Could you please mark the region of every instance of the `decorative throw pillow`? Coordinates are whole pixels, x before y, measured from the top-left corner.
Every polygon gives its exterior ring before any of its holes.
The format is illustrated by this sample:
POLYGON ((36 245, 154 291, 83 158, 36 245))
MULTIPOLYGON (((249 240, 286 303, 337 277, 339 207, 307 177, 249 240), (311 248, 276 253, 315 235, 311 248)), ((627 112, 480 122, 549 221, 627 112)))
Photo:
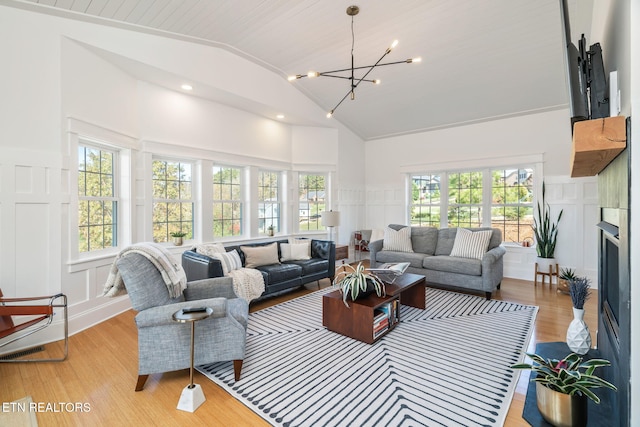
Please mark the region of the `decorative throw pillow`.
POLYGON ((219 253, 213 253, 210 257, 220 260, 222 267, 224 276, 228 276, 230 271, 236 270, 242 268, 242 262, 237 251, 235 249, 229 252, 219 253))
MULTIPOLYGON (((305 244, 306 246, 307 254, 305 254, 309 257, 306 259, 311 259, 311 241, 310 239, 296 238, 289 238, 289 244, 305 244)), ((282 252, 282 247, 281 250, 282 252)))
POLYGON ((393 251, 408 252, 413 252, 411 238, 411 227, 407 226, 408 227, 404 227, 397 231, 389 227, 386 228, 384 232, 383 245, 383 250, 393 251))
POLYGON ((305 260, 311 259, 308 253, 309 247, 306 243, 299 243, 293 244, 283 243, 280 245, 281 257, 280 261, 305 260))
POLYGON ((487 252, 488 247, 493 231, 491 230, 473 231, 462 228, 458 228, 450 256, 457 257, 478 259, 482 259, 483 255, 487 252))
POLYGON ((223 245, 219 243, 209 243, 207 244, 201 244, 194 247, 197 253, 212 257, 212 254, 219 253, 227 253, 223 245))
POLYGON ((278 250, 277 241, 271 244, 262 246, 241 246, 240 248, 243 252, 245 256, 245 268, 254 268, 259 266, 275 264, 279 264, 278 255, 278 250))
POLYGON ((369 239, 370 243, 374 241, 383 239, 384 237, 384 231, 380 229, 372 229, 370 240, 369 239))

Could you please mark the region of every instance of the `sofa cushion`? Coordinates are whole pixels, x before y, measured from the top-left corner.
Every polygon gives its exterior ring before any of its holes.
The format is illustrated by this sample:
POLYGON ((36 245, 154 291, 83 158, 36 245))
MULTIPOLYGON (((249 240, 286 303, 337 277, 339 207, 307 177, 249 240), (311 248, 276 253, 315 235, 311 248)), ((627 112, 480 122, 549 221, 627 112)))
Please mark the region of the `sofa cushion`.
POLYGON ((437 256, 446 255, 450 255, 454 243, 457 230, 456 228, 447 228, 443 229, 438 229, 438 241, 436 246, 435 255, 437 256))
POLYGON ((287 264, 289 263, 297 265, 302 268, 302 276, 306 276, 323 272, 326 272, 328 269, 329 261, 324 259, 312 258, 314 259, 300 260, 288 261, 287 264))
POLYGON ((413 251, 430 255, 434 255, 436 249, 438 238, 438 229, 434 227, 412 227, 411 236, 412 245, 413 251))
POLYGON ((278 248, 277 241, 271 244, 259 246, 241 246, 240 248, 244 254, 245 258, 245 268, 255 268, 261 266, 275 264, 279 264, 278 253, 278 248))
POLYGON ((427 255, 420 253, 411 253, 392 251, 384 251, 384 250, 377 253, 376 258, 376 263, 401 262, 409 262, 411 267, 418 268, 423 268, 423 261, 425 257, 429 257, 427 255))
POLYGON ((294 260, 306 260, 310 259, 310 240, 309 242, 297 243, 282 243, 280 246, 281 256, 280 261, 282 262, 294 260))
MULTIPOLYGON (((311 252, 311 245, 312 241, 311 239, 303 238, 295 238, 291 237, 287 240, 289 244, 305 244, 307 249, 307 255, 306 253, 307 259, 308 259, 312 257, 311 252)), ((282 253, 282 243, 280 248, 282 253)), ((300 258, 300 259, 304 259, 306 258, 300 258)))
POLYGON ((213 258, 220 260, 223 271, 224 276, 228 276, 230 272, 242 268, 242 262, 237 251, 234 249, 230 251, 222 253, 213 253, 210 255, 212 259, 213 258))
POLYGON ((483 255, 487 252, 488 245, 493 233, 493 230, 484 230, 474 231, 462 228, 458 228, 454 244, 450 256, 455 257, 482 259, 483 255))
POLYGON ((482 272, 482 268, 481 261, 477 259, 453 257, 449 256, 428 256, 424 258, 422 267, 431 270, 462 274, 476 276, 481 276, 482 272))
POLYGON ((257 269, 261 271, 265 277, 265 283, 272 284, 282 282, 300 277, 302 274, 302 267, 292 263, 284 263, 282 264, 275 264, 258 266, 257 269))
POLYGON ((501 245, 502 243, 502 234, 500 229, 490 228, 479 228, 479 230, 492 230, 492 235, 488 246, 488 250, 490 250, 501 245))
POLYGON ((220 243, 207 243, 203 244, 195 245, 194 249, 197 251, 195 252, 212 257, 212 254, 219 253, 225 253, 226 251, 225 246, 220 243))
POLYGON ((386 227, 384 234, 383 246, 383 250, 393 251, 408 252, 413 252, 411 240, 411 227, 406 226, 398 230, 396 230, 390 227, 386 227))

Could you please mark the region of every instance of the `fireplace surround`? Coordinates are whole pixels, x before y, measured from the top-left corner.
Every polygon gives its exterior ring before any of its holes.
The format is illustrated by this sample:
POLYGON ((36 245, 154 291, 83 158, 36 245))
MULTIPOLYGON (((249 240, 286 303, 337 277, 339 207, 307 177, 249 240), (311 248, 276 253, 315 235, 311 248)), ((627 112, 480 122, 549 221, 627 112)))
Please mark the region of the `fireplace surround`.
POLYGON ((613 367, 599 372, 605 379, 616 385, 617 391, 603 390, 612 406, 610 425, 629 427, 630 359, 630 267, 629 238, 629 185, 630 171, 628 150, 624 150, 598 177, 598 188, 600 211, 600 222, 597 227, 599 235, 598 300, 599 313, 598 320, 597 345, 600 357, 611 361, 613 367))

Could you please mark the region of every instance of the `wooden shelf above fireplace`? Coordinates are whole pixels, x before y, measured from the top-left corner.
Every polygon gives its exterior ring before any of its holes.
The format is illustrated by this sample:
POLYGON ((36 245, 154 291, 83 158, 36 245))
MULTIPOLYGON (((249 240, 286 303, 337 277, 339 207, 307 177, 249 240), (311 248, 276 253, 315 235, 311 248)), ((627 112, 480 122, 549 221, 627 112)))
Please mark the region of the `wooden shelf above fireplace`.
POLYGON ((594 176, 601 172, 616 156, 626 148, 626 125, 624 116, 602 118, 575 122, 573 132, 573 146, 571 160, 571 177, 577 177, 594 176))

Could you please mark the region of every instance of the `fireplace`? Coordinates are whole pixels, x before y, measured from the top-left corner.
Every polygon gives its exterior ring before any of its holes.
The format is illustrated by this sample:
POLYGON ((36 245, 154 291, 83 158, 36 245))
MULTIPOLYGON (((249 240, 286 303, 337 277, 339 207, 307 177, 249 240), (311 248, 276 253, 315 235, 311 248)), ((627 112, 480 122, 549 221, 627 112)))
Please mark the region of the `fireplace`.
POLYGON ((630 280, 628 186, 629 169, 628 164, 628 153, 625 151, 617 158, 598 176, 598 189, 600 200, 600 217, 601 221, 598 225, 599 241, 598 290, 598 303, 599 309, 597 339, 597 350, 600 357, 611 361, 612 367, 602 369, 597 373, 618 387, 618 392, 600 389, 598 393, 611 407, 611 425, 627 427, 629 423, 630 336, 630 280))

